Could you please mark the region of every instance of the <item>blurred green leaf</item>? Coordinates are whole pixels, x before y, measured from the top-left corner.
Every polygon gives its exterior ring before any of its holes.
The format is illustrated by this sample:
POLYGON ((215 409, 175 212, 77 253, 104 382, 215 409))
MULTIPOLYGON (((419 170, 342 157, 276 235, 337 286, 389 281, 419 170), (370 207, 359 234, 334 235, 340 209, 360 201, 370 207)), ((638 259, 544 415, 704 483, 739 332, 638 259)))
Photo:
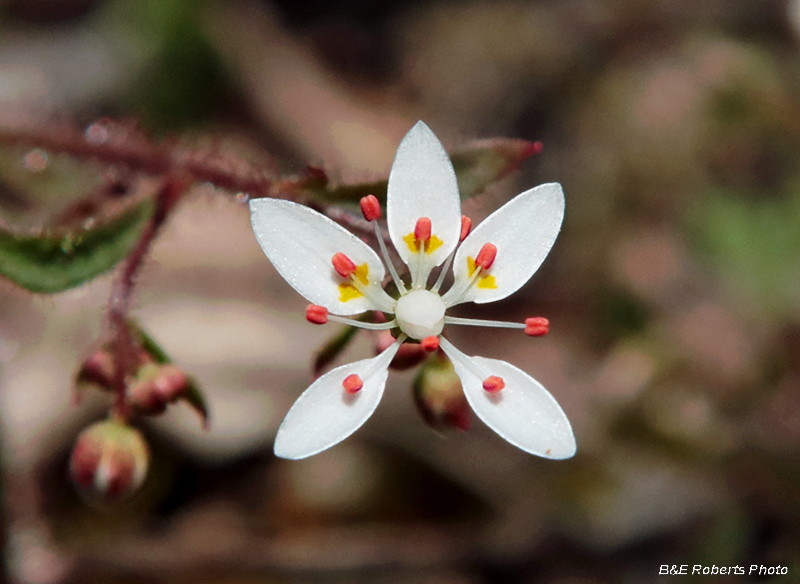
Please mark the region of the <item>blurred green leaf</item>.
POLYGON ((224 67, 202 29, 202 16, 208 0, 116 0, 103 7, 101 17, 105 26, 110 28, 116 38, 123 39, 119 50, 133 61, 143 64, 137 71, 137 78, 123 98, 123 109, 132 113, 151 131, 168 133, 206 121, 233 91, 225 75, 224 67))
POLYGON ((730 285, 751 296, 755 302, 779 318, 793 312, 798 308, 797 291, 800 285, 800 193, 789 196, 757 200, 719 191, 704 198, 688 216, 697 249, 707 257, 730 285))
POLYGON ((129 253, 139 238, 152 213, 152 203, 148 200, 142 202, 116 219, 88 230, 69 232, 59 236, 45 235, 35 236, 19 235, 0 228, 0 275, 28 290, 39 293, 54 293, 78 286, 110 270, 129 253))
MULTIPOLYGON (((474 141, 449 153, 457 176, 460 193, 462 200, 481 194, 490 186, 512 172, 518 170, 523 161, 541 151, 541 143, 517 139, 494 138, 474 141)), ((338 202, 357 202, 366 195, 373 194, 384 203, 386 202, 387 180, 363 183, 336 185, 332 185, 325 181, 306 184, 305 188, 321 198, 338 202)))

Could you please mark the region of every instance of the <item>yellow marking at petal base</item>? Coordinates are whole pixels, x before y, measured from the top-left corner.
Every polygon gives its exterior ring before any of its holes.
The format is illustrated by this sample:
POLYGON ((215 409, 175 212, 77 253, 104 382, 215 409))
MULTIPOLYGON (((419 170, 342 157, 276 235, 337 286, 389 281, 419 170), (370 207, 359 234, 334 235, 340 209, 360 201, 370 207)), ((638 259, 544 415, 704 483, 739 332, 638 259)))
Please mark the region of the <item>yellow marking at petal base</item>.
POLYGON ((354 275, 362 284, 367 285, 370 283, 368 278, 369 272, 369 268, 367 263, 363 263, 363 264, 357 267, 354 273, 354 275))
MULTIPOLYGON (((432 235, 425 246, 425 253, 430 254, 443 245, 443 241, 435 235, 432 235)), ((403 237, 403 241, 407 244, 408 248, 414 253, 418 253, 420 249, 419 243, 412 232, 403 237)))
POLYGON ((437 249, 443 244, 443 241, 435 235, 432 235, 425 247, 425 253, 430 254, 437 249))
POLYGON ((477 284, 477 288, 488 289, 497 289, 496 281, 495 277, 491 275, 486 275, 479 278, 477 284))
POLYGON ((419 250, 418 244, 413 232, 403 237, 403 241, 406 243, 409 248, 413 253, 417 253, 419 250))
POLYGON ((339 284, 338 286, 340 293, 340 302, 347 302, 353 299, 358 298, 364 296, 354 285, 350 284, 339 284))
POLYGON ((474 258, 468 256, 467 259, 468 273, 468 277, 472 277, 474 273, 477 268, 474 258))

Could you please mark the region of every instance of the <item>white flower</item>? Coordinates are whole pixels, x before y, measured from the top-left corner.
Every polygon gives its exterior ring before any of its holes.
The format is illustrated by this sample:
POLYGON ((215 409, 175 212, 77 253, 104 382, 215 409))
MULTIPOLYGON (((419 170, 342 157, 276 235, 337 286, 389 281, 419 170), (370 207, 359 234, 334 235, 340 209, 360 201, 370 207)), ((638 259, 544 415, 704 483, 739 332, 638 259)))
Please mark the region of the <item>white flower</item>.
POLYGON ((427 350, 442 349, 452 361, 468 402, 478 416, 504 439, 530 453, 557 460, 573 456, 577 447, 568 419, 552 395, 532 377, 505 361, 464 355, 440 334, 445 324, 497 326, 522 329, 533 336, 546 332, 547 320, 535 318, 516 324, 448 317, 445 310, 462 302, 484 303, 502 299, 519 289, 540 266, 557 237, 563 219, 564 199, 560 184, 544 184, 516 196, 469 233, 469 219, 462 218, 455 171, 441 143, 426 125, 419 121, 401 141, 388 181, 387 222, 390 237, 411 275, 410 288, 399 278, 386 251, 378 224, 381 209, 373 196, 362 200, 363 215, 374 224, 386 265, 401 295, 395 300, 381 287, 386 273, 383 261, 369 246, 330 219, 300 204, 263 197, 250 202, 252 228, 265 254, 290 285, 312 303, 306 317, 319 325, 329 319, 371 329, 399 328, 401 333, 395 343, 376 357, 341 366, 318 378, 295 402, 277 432, 275 454, 288 459, 303 459, 333 446, 357 430, 375 410, 383 394, 391 361, 406 338, 419 340, 427 350), (366 323, 343 317, 370 310, 381 311, 395 318, 385 323, 366 323), (443 296, 438 292, 452 261, 455 282, 443 296), (433 287, 427 288, 432 269, 445 263, 433 287))

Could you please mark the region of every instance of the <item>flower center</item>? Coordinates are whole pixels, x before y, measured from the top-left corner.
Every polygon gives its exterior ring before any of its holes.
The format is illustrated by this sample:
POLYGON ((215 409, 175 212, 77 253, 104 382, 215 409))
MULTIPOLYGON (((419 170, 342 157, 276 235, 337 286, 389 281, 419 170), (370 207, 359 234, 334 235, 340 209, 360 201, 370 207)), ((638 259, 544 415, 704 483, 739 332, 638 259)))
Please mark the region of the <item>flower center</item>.
POLYGON ((395 314, 398 325, 402 332, 414 339, 421 339, 431 336, 440 335, 444 324, 445 305, 439 295, 427 290, 414 290, 401 297, 397 302, 395 314))

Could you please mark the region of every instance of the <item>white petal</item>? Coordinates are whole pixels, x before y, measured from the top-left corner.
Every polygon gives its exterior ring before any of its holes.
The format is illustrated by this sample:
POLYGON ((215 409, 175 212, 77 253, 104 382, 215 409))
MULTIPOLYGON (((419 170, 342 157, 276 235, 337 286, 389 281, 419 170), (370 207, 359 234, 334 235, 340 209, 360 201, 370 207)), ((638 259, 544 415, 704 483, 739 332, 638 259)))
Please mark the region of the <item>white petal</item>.
POLYGON ((523 371, 504 361, 480 357, 470 357, 462 353, 443 337, 441 346, 453 363, 455 370, 461 381, 466 398, 475 413, 492 429, 510 443, 529 453, 552 459, 572 458, 576 451, 576 442, 568 418, 551 394, 538 382, 523 371), (492 375, 502 377, 506 386, 496 394, 490 394, 483 389, 483 380, 492 375))
POLYGON ((364 242, 328 218, 309 208, 289 201, 266 198, 250 200, 251 220, 252 228, 262 249, 277 270, 294 289, 312 303, 326 307, 331 313, 339 315, 353 315, 369 310, 391 311, 394 301, 382 289, 380 285, 385 275, 385 269, 377 254, 364 242), (332 257, 339 252, 344 253, 357 265, 367 264, 369 271, 369 296, 359 296, 343 302, 339 285, 346 282, 333 270, 332 257))
POLYGON ((296 401, 281 424, 276 437, 274 451, 277 456, 289 459, 302 459, 318 453, 342 441, 362 426, 375 410, 383 394, 388 375, 388 366, 398 349, 401 343, 395 343, 375 358, 362 360, 336 368, 316 380, 296 401), (364 383, 362 388, 357 394, 348 394, 343 387, 343 379, 352 374, 358 374, 364 383))
POLYGON ((457 179, 451 162, 442 144, 428 126, 420 121, 409 131, 400 144, 388 179, 387 212, 387 222, 390 236, 401 258, 408 264, 412 251, 402 238, 413 232, 418 218, 427 217, 431 220, 432 234, 442 240, 442 245, 428 255, 431 266, 440 265, 456 246, 460 234, 461 210, 457 179))
POLYGON ((445 301, 449 306, 468 301, 479 303, 491 302, 507 297, 526 283, 542 263, 552 247, 560 230, 563 219, 565 202, 562 187, 557 183, 547 183, 529 190, 517 196, 495 211, 470 233, 458 249, 454 261, 455 284, 445 296, 445 301), (479 286, 477 281, 463 293, 457 284, 468 279, 468 257, 475 258, 485 243, 493 243, 497 248, 497 256, 487 275, 494 276, 495 288, 479 286))

